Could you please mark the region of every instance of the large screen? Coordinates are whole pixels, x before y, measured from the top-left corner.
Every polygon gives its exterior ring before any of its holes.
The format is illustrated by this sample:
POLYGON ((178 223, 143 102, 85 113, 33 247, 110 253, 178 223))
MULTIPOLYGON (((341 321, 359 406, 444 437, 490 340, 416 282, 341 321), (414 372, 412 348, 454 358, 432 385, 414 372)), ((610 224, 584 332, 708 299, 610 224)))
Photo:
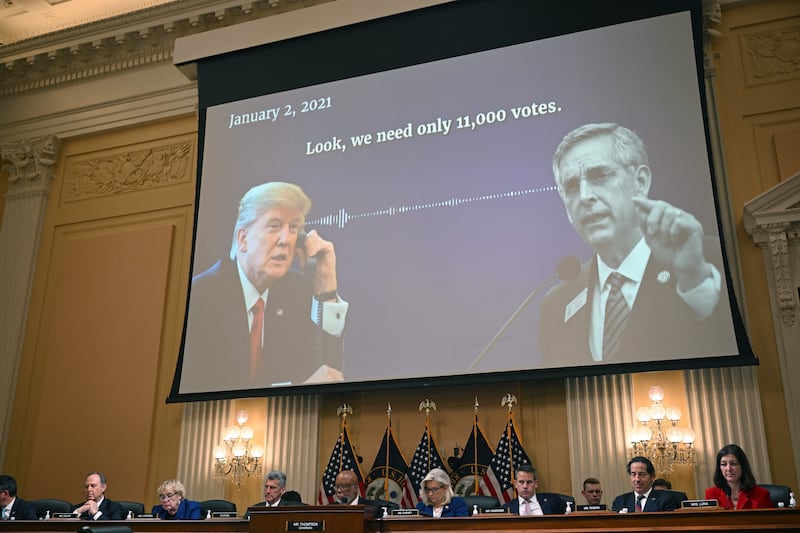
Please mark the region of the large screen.
POLYGON ((192 274, 182 351, 170 400, 349 390, 453 381, 469 382, 754 363, 732 296, 719 230, 708 153, 698 61, 699 2, 648 2, 651 13, 631 1, 601 8, 583 0, 542 8, 531 1, 461 1, 199 61, 202 142, 192 274))

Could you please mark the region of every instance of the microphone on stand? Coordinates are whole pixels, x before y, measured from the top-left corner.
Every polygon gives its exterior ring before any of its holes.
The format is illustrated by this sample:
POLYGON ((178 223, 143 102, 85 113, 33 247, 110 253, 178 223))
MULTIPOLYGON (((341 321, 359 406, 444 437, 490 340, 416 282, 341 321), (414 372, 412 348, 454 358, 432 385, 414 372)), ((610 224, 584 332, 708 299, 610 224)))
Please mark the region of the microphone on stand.
POLYGON ((467 368, 468 372, 473 370, 474 368, 491 349, 510 326, 527 307, 536 295, 544 288, 557 279, 567 282, 576 280, 581 270, 581 264, 579 259, 574 256, 568 256, 561 259, 557 266, 556 273, 547 278, 533 289, 509 318, 486 346, 467 368))

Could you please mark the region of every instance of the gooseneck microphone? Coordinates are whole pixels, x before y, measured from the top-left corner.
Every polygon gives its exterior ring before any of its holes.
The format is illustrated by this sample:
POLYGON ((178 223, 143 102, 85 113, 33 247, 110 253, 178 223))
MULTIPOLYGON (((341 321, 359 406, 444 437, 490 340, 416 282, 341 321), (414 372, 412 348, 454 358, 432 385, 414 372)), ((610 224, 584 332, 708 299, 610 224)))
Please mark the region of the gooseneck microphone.
POLYGON ((546 279, 534 288, 480 353, 467 368, 468 372, 473 370, 486 354, 493 348, 496 343, 510 326, 527 307, 533 299, 541 290, 549 285, 557 279, 566 282, 570 282, 576 280, 581 270, 581 262, 576 256, 566 256, 559 261, 556 269, 556 273, 546 279))

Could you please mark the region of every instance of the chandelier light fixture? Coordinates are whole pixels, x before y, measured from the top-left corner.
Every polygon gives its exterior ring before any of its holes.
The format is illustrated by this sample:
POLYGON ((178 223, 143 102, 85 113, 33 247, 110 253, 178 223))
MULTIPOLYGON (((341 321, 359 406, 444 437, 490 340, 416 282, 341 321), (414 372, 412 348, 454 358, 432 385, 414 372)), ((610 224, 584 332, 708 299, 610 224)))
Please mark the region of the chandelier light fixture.
POLYGON ((689 427, 677 427, 681 417, 681 410, 676 407, 665 407, 662 403, 664 399, 664 392, 662 387, 654 386, 649 389, 650 406, 639 407, 636 412, 636 417, 639 423, 631 432, 630 457, 643 456, 649 458, 653 463, 658 475, 665 475, 674 471, 674 467, 678 465, 688 465, 692 467, 696 465, 696 451, 693 446, 695 439, 695 432, 689 427))
POLYGON ((243 478, 262 474, 261 459, 264 453, 264 446, 252 445, 253 429, 245 425, 249 417, 247 411, 239 410, 236 416, 237 425, 225 429, 223 436, 223 444, 215 446, 214 451, 213 474, 216 478, 230 477, 239 489, 243 478))

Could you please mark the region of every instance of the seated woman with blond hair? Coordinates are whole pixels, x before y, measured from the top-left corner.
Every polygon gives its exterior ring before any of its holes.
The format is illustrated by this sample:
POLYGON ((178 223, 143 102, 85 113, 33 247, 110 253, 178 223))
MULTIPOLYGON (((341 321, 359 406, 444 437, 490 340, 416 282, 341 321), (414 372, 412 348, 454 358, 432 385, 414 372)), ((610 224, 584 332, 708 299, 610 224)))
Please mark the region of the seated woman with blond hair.
POLYGON ((455 496, 450 482, 450 478, 444 470, 437 468, 430 471, 421 482, 419 496, 421 500, 416 506, 422 515, 433 517, 465 517, 470 515, 465 501, 462 497, 455 496))
POLYGON ((757 485, 746 455, 742 448, 735 444, 730 444, 723 447, 717 454, 716 467, 714 475, 714 486, 705 490, 705 499, 716 499, 720 507, 727 509, 745 509, 768 508, 773 507, 769 491, 757 485))
POLYGON ((184 498, 185 488, 181 481, 175 480, 167 480, 160 485, 157 491, 161 504, 153 507, 152 514, 160 519, 169 520, 198 520, 202 519, 201 512, 201 506, 199 502, 190 500, 184 498))

